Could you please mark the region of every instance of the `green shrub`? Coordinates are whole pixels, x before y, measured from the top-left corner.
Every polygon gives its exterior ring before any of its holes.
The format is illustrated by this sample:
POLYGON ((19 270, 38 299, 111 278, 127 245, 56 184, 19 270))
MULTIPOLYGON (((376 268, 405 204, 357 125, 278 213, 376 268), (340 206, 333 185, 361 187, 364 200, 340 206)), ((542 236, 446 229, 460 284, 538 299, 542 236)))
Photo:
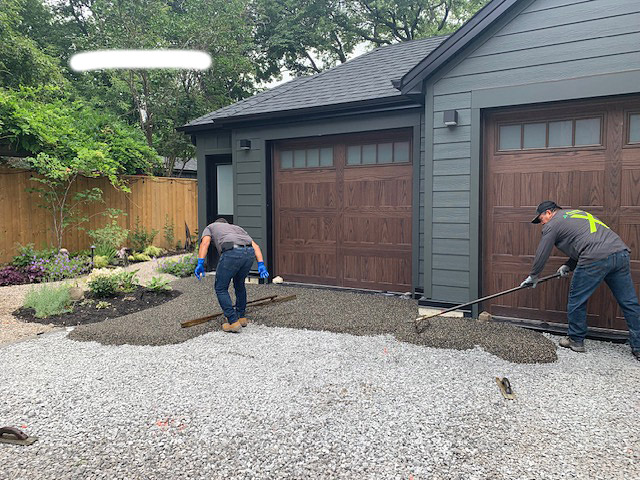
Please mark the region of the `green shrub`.
POLYGON ((113 276, 117 279, 118 285, 118 290, 126 293, 130 293, 136 290, 139 284, 136 274, 139 270, 135 270, 129 272, 123 271, 113 276))
POLYGON ((38 318, 46 318, 53 315, 57 315, 70 312, 73 310, 69 291, 70 285, 54 286, 50 286, 46 284, 39 288, 30 290, 25 297, 24 307, 35 309, 35 316, 38 318))
POLYGON ((158 232, 158 230, 151 230, 151 232, 147 231, 140 223, 139 217, 137 217, 135 227, 131 232, 129 236, 130 241, 130 245, 133 250, 141 252, 151 245, 154 239, 158 232))
POLYGON ((160 264, 158 270, 163 273, 168 273, 180 277, 185 277, 189 276, 193 274, 197 263, 197 259, 195 255, 190 256, 186 256, 179 260, 178 261, 170 260, 160 264))
POLYGON ((107 261, 111 261, 116 255, 116 249, 108 245, 97 245, 94 251, 94 255, 99 256, 106 257, 107 261))
POLYGON ((106 256, 98 255, 94 257, 94 268, 104 268, 108 266, 109 264, 109 260, 106 256))
POLYGON ((17 244, 18 255, 14 256, 11 263, 14 266, 20 268, 24 268, 28 266, 32 263, 38 260, 48 260, 57 254, 57 250, 53 248, 39 250, 35 250, 33 242, 26 245, 17 244))
POLYGON ((165 224, 163 228, 164 232, 164 238, 170 249, 174 244, 174 224, 170 219, 168 214, 166 214, 165 219, 165 224))
POLYGON ((136 253, 134 254, 129 256, 128 258, 130 262, 137 262, 150 261, 151 257, 148 255, 141 253, 136 253))
POLYGON ((119 281, 116 275, 102 274, 93 277, 88 283, 88 287, 92 294, 99 298, 103 298, 113 296, 118 292, 119 281))
POLYGON ((156 292, 166 292, 172 290, 172 286, 168 285, 169 281, 158 276, 154 276, 151 280, 146 287, 149 290, 156 292))
POLYGON ((111 219, 111 223, 102 228, 94 230, 87 231, 87 233, 92 239, 95 244, 97 254, 108 256, 108 252, 113 250, 115 256, 115 250, 119 249, 125 242, 129 234, 128 230, 120 226, 117 222, 117 214, 110 214, 111 219))
POLYGON ((106 301, 101 301, 96 304, 96 309, 102 309, 109 308, 111 305, 112 304, 106 301))
POLYGON ((146 248, 143 253, 144 254, 150 257, 157 257, 167 252, 163 249, 159 247, 151 245, 146 248))

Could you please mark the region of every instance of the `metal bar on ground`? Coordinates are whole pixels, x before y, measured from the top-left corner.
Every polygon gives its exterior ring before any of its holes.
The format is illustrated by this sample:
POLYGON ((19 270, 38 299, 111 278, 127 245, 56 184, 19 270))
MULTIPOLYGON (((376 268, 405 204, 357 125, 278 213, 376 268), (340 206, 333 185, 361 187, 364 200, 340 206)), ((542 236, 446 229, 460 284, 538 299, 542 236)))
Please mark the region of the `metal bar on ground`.
MULTIPOLYGON (((297 295, 293 295, 282 297, 275 295, 271 296, 265 297, 253 300, 247 302, 247 306, 255 307, 256 306, 263 306, 268 305, 274 303, 278 303, 295 299, 297 295)), ((223 312, 217 312, 217 313, 204 317, 199 318, 181 323, 181 328, 186 328, 205 323, 218 317, 223 315, 223 312)))
MULTIPOLYGON (((520 286, 501 292, 496 293, 470 302, 465 303, 431 315, 425 315, 418 317, 414 320, 410 320, 407 322, 413 323, 416 329, 417 333, 422 333, 426 327, 420 329, 420 322, 457 310, 461 308, 495 298, 527 288, 530 288, 530 284, 525 286, 520 286)), ((542 283, 554 278, 561 277, 560 273, 556 273, 542 278, 536 283, 542 283)))

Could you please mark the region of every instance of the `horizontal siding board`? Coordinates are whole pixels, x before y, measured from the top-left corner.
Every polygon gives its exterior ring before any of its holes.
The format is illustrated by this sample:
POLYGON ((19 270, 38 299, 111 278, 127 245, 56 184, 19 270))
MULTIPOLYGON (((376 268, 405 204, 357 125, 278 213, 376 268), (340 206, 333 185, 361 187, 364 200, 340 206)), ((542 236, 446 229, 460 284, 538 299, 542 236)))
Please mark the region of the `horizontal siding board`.
POLYGON ((469 254, 470 242, 469 240, 457 239, 434 239, 433 244, 433 254, 445 254, 462 255, 469 254))
POLYGON ((433 192, 444 191, 469 191, 470 187, 470 175, 456 175, 452 176, 433 176, 433 192))
POLYGON ((523 82, 531 83, 562 80, 610 73, 616 71, 628 70, 630 65, 640 65, 640 52, 635 52, 610 56, 572 61, 525 68, 443 79, 436 84, 435 89, 438 94, 454 93, 458 91, 464 91, 479 85, 485 88, 491 88, 523 84, 523 82))
MULTIPOLYGON (((249 233, 247 229, 249 228, 260 229, 261 231, 262 223, 262 218, 258 216, 245 216, 237 215, 237 221, 233 222, 245 229, 249 233)), ((250 234, 252 237, 254 236, 250 234)))
POLYGON ((263 203, 261 195, 256 195, 242 194, 237 196, 236 200, 238 206, 257 206, 262 207, 263 203))
POLYGON ((601 38, 623 34, 637 32, 640 25, 640 13, 618 17, 611 17, 599 19, 584 23, 572 25, 565 25, 546 29, 492 37, 468 57, 470 58, 491 55, 507 52, 525 50, 547 46, 580 41, 592 38, 601 38))
POLYGON ((437 223, 433 223, 433 239, 470 239, 470 229, 468 224, 459 224, 437 223))
POLYGON ((469 208, 456 208, 449 207, 445 208, 432 208, 433 216, 433 221, 440 223, 469 223, 469 208))
MULTIPOLYGON (((261 175, 258 173, 238 173, 236 176, 236 185, 261 184, 261 175)), ((240 192, 242 187, 239 187, 240 192)))
MULTIPOLYGON (((448 78, 481 73, 503 71, 509 69, 532 67, 549 64, 551 59, 555 63, 606 56, 612 53, 620 54, 640 51, 640 33, 634 33, 605 38, 599 38, 564 44, 536 48, 528 50, 504 53, 467 59, 447 75, 448 78)), ((636 28, 640 30, 640 25, 636 28)))
MULTIPOLYGON (((471 104, 471 91, 467 92, 461 93, 444 97, 445 96, 434 96, 434 112, 442 111, 456 108, 459 105, 471 104)), ((437 126, 437 123, 433 124, 437 126)))
MULTIPOLYGON (((470 97, 468 103, 459 103, 454 109, 458 110, 458 127, 467 126, 471 125, 471 112, 470 107, 471 103, 471 99, 470 97)), ((444 127, 444 111, 435 111, 434 114, 434 127, 444 127)))
POLYGON ((262 195, 262 186, 260 182, 250 184, 242 184, 241 188, 238 185, 238 194, 237 192, 238 197, 244 194, 251 195, 262 195))
POLYGON ((462 158, 458 159, 438 160, 433 162, 433 175, 449 175, 470 174, 470 158, 462 158))
POLYGON ((432 268, 435 269, 462 271, 469 272, 469 256, 463 255, 449 255, 433 254, 432 257, 432 268))
POLYGON ((262 206, 236 206, 236 214, 239 218, 242 217, 260 217, 262 214, 262 206))
POLYGON ((443 286, 462 287, 469 288, 469 272, 463 271, 457 271, 433 269, 432 272, 433 279, 433 283, 439 285, 443 286))
POLYGON ((434 192, 433 194, 432 207, 470 207, 470 191, 460 191, 458 192, 434 192))
POLYGON ((471 143, 469 141, 465 142, 442 144, 434 145, 433 152, 433 160, 446 159, 452 159, 459 158, 470 157, 471 151, 471 143))
POLYGON ((524 10, 522 13, 529 13, 548 9, 552 9, 557 7, 575 4, 582 3, 590 2, 594 0, 537 0, 524 10))
POLYGON ((468 288, 455 287, 435 285, 432 286, 432 299, 435 301, 439 301, 455 303, 465 303, 469 301, 470 296, 470 292, 468 288))
POLYGON ((458 126, 454 127, 434 128, 434 144, 439 144, 453 142, 462 142, 470 140, 471 132, 471 126, 458 126))
POLYGON ((238 174, 243 173, 262 173, 262 164, 259 162, 236 162, 236 171, 238 174))
POLYGON ((579 3, 556 8, 551 12, 545 10, 528 13, 523 13, 498 32, 497 35, 503 35, 563 25, 581 23, 600 18, 610 17, 616 15, 626 15, 640 12, 640 5, 637 0, 615 0, 615 7, 610 0, 595 0, 591 2, 579 3))

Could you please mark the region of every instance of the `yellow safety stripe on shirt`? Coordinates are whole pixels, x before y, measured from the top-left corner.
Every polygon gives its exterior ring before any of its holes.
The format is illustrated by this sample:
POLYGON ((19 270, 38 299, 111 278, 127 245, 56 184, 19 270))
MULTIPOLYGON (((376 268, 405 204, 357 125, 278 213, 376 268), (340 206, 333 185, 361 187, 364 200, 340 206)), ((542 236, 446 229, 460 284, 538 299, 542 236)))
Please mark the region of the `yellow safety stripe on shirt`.
POLYGON ((593 216, 592 214, 579 210, 572 210, 567 212, 562 216, 565 218, 569 217, 570 218, 576 218, 585 219, 589 221, 590 225, 590 233, 595 233, 597 230, 597 225, 595 224, 601 225, 608 229, 610 228, 601 221, 593 216))

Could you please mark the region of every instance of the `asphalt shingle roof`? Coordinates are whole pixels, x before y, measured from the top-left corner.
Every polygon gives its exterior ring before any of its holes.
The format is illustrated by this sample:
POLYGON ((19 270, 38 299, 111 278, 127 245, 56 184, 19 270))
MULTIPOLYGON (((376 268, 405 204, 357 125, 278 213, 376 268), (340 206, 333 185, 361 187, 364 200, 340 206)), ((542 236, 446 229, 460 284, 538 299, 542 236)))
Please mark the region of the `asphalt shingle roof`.
POLYGON ((187 124, 186 128, 214 123, 216 120, 304 109, 401 96, 400 91, 393 87, 391 81, 401 78, 447 38, 447 36, 439 36, 425 39, 410 41, 378 48, 319 74, 297 78, 251 97, 205 115, 187 124))

